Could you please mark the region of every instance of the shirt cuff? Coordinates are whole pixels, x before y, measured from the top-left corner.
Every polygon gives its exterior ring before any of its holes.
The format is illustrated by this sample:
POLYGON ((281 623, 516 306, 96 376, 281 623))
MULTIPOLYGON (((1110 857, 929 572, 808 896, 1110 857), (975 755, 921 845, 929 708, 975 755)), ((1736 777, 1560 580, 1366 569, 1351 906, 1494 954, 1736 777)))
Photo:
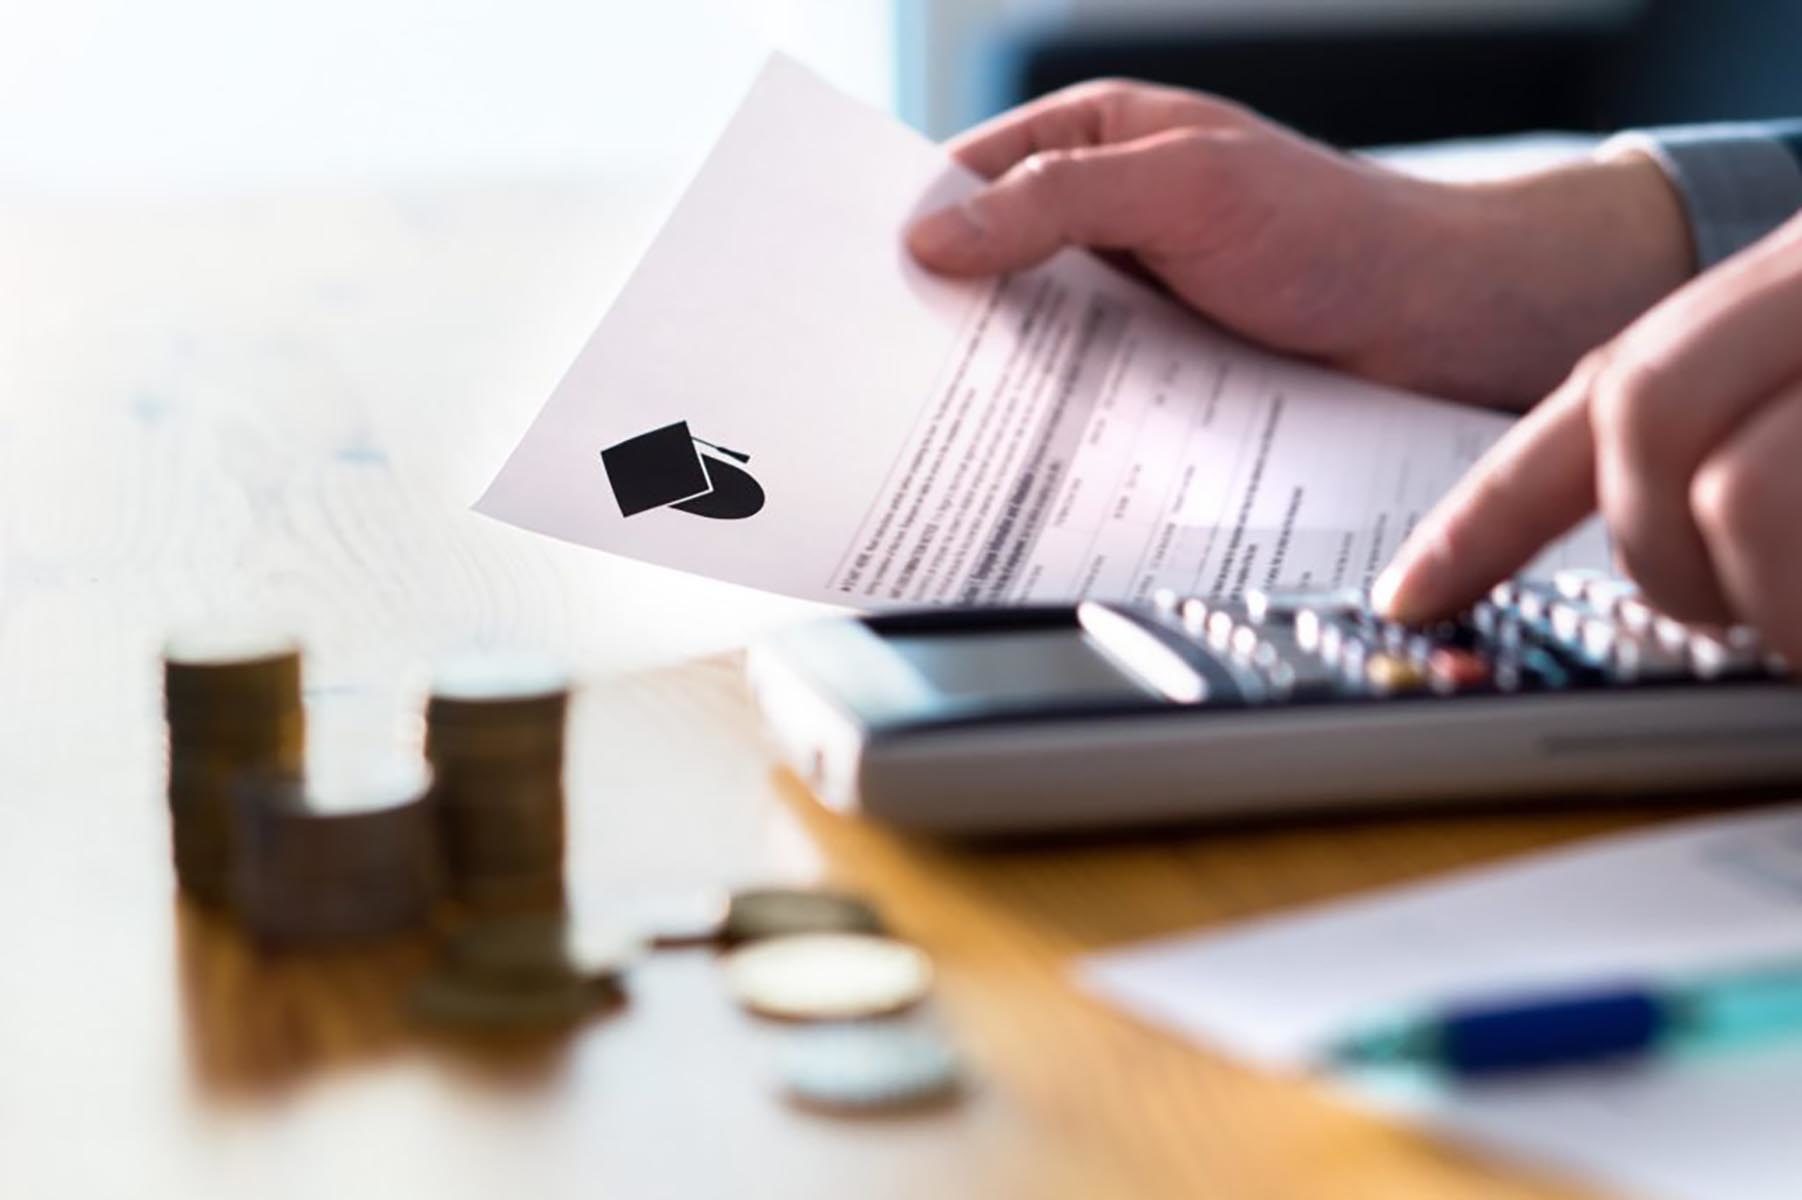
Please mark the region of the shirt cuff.
POLYGON ((1648 154, 1659 164, 1680 194, 1692 233, 1699 269, 1705 270, 1766 235, 1802 208, 1802 121, 1774 123, 1726 123, 1634 131, 1608 139, 1597 151, 1598 157, 1613 157, 1626 150, 1648 154))

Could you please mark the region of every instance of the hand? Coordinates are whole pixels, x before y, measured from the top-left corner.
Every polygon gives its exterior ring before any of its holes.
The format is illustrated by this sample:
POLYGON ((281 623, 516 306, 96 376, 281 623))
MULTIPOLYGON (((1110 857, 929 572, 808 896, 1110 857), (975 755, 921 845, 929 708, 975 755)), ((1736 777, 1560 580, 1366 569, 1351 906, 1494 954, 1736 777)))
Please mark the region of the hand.
POLYGON ((1415 531, 1377 587, 1376 603, 1400 620, 1424 619, 1456 611, 1529 561, 1540 548, 1599 506, 1623 564, 1653 606, 1683 621, 1713 624, 1749 623, 1792 662, 1802 663, 1802 215, 1767 238, 1678 291, 1581 364, 1558 391, 1512 429, 1415 531))
POLYGON ((1070 244, 1128 253, 1200 313, 1257 341, 1371 377, 1435 394, 1521 408, 1544 394, 1586 350, 1606 339, 1692 272, 1690 247, 1679 205, 1655 164, 1643 159, 1578 164, 1499 183, 1462 185, 1429 182, 1331 151, 1225 101, 1181 90, 1122 82, 1097 82, 1065 90, 997 118, 953 141, 950 152, 991 183, 964 202, 921 219, 909 232, 908 245, 924 266, 953 275, 985 275, 1026 268, 1070 244))

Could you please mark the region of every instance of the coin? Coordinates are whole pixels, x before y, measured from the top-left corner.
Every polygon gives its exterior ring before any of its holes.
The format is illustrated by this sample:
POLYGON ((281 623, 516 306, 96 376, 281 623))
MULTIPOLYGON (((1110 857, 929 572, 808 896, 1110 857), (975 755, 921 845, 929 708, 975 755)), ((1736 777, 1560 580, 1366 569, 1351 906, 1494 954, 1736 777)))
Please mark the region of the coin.
POLYGON ((299 708, 301 665, 300 646, 284 632, 255 626, 237 627, 211 625, 178 631, 166 641, 163 652, 165 701, 169 710, 226 721, 240 720, 248 710, 283 710, 299 708))
POLYGON ((211 626, 173 636, 163 650, 163 677, 169 754, 167 788, 174 867, 181 888, 205 903, 221 906, 229 904, 235 837, 231 787, 245 773, 300 770, 304 741, 300 652, 294 640, 281 633, 211 626))
POLYGON ((441 891, 437 828, 429 798, 429 774, 417 755, 389 753, 365 760, 340 773, 311 769, 306 777, 282 772, 241 776, 235 786, 232 900, 248 928, 259 939, 272 942, 317 942, 387 934, 424 924, 441 891))
POLYGON ((766 939, 732 952, 724 961, 728 989, 743 1007, 762 1015, 795 1020, 838 1020, 868 1017, 894 1012, 914 1004, 926 995, 933 979, 930 961, 920 949, 896 940, 864 934, 820 933, 766 939))
POLYGON ((536 656, 499 653, 464 655, 439 666, 427 710, 427 753, 437 774, 437 799, 452 893, 468 908, 479 913, 559 910, 563 907, 566 827, 562 761, 570 682, 562 668, 536 656))
POLYGON ((881 934, 885 930, 878 910, 869 901, 850 893, 820 888, 770 887, 737 891, 730 899, 722 935, 729 944, 797 934, 835 932, 881 934))
POLYGON ((597 1009, 620 1002, 621 994, 613 982, 572 978, 525 988, 442 970, 422 978, 409 993, 407 1007, 413 1017, 427 1023, 499 1032, 520 1031, 573 1024, 597 1009))
POLYGON ((503 874, 491 871, 471 871, 468 862, 454 879, 455 895, 467 909, 476 914, 542 913, 558 911, 565 906, 567 895, 560 862, 535 872, 503 874))
POLYGON ((446 948, 446 962, 457 972, 490 980, 526 984, 556 982, 572 978, 594 981, 617 978, 643 951, 643 942, 627 931, 573 918, 566 913, 494 918, 478 921, 458 931, 446 948))
POLYGON ((888 1021, 824 1025, 788 1031, 777 1050, 776 1069, 785 1089, 794 1100, 809 1106, 842 1111, 868 1111, 905 1107, 946 1099, 954 1093, 961 1082, 958 1058, 951 1046, 930 1028, 888 1021))

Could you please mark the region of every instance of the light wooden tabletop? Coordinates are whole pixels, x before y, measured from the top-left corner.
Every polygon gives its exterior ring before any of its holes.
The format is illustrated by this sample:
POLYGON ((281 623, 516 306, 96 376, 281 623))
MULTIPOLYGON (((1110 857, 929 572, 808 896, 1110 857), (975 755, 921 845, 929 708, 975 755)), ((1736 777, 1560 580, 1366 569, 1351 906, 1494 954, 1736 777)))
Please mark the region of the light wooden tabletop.
POLYGON ((1130 939, 1265 913, 1653 819, 1643 812, 1464 817, 1153 835, 1096 843, 961 847, 899 837, 815 807, 763 751, 729 647, 809 609, 556 545, 470 515, 467 506, 573 353, 651 216, 626 182, 602 180, 528 188, 123 205, 0 203, 0 729, 0 1190, 10 1196, 870 1196, 1549 1197, 1573 1192, 1343 1109, 1301 1083, 1262 1076, 1138 1027, 1078 994, 1065 978, 1074 955, 1130 939), (575 663, 589 683, 573 719, 571 881, 584 908, 691 885, 826 878, 867 890, 940 967, 937 1011, 970 1060, 972 1085, 959 1104, 904 1116, 859 1121, 810 1115, 783 1104, 767 1075, 768 1031, 727 1003, 708 951, 660 952, 632 975, 629 1006, 557 1039, 500 1049, 423 1036, 400 1021, 394 1000, 428 953, 411 942, 315 955, 258 953, 226 923, 176 898, 168 858, 155 649, 171 624, 234 612, 287 620, 308 639, 311 696, 322 708, 399 689, 429 654, 465 643, 546 646, 575 663))

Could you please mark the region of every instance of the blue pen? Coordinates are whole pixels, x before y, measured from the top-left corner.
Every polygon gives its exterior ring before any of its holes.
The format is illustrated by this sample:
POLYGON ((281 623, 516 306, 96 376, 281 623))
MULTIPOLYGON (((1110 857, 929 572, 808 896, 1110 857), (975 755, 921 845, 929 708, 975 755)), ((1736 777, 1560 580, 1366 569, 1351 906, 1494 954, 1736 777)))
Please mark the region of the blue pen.
POLYGON ((1802 961, 1790 961, 1735 971, 1652 983, 1517 993, 1461 1002, 1377 1021, 1330 1043, 1323 1056, 1325 1066, 1346 1068, 1409 1066, 1434 1068, 1455 1079, 1476 1079, 1504 1074, 1704 1050, 1802 1034, 1802 961))

